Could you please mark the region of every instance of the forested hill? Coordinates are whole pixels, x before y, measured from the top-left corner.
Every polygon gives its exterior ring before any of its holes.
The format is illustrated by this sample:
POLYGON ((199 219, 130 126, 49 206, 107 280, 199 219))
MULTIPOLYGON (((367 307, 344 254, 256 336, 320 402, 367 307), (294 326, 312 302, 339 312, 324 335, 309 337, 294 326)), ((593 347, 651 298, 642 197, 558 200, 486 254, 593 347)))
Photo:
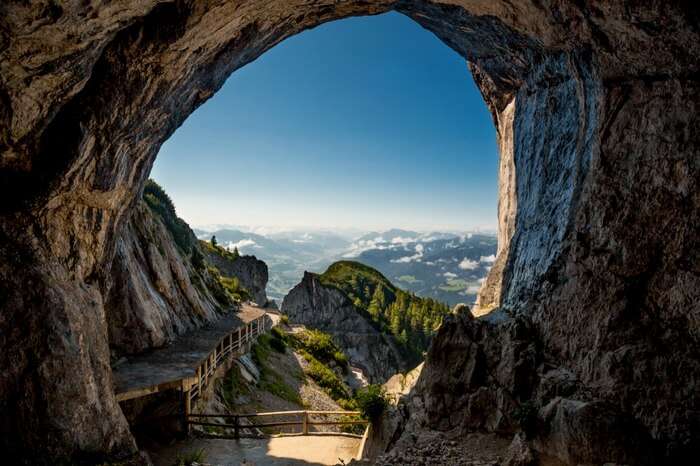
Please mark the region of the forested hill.
POLYGON ((331 265, 319 278, 322 285, 334 287, 347 296, 358 310, 366 315, 377 329, 394 337, 403 350, 415 360, 422 359, 423 352, 427 350, 431 337, 439 326, 444 316, 450 312, 448 306, 431 298, 420 298, 395 286, 378 271, 370 267, 354 261, 340 261, 331 265))

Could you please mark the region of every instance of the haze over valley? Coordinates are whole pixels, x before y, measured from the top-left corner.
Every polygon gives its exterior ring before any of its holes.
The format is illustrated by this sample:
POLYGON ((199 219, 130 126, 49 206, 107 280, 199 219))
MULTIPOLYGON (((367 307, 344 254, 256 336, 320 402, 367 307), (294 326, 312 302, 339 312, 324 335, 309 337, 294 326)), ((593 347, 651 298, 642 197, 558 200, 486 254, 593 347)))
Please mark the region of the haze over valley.
POLYGON ((195 232, 200 239, 210 240, 215 235, 218 244, 232 251, 237 248, 241 254, 256 256, 267 263, 270 273, 267 291, 269 297, 280 302, 290 289, 299 282, 305 271, 321 273, 332 263, 341 259, 354 260, 375 268, 395 284, 422 297, 430 297, 451 305, 462 303, 472 304, 484 278, 494 262, 497 244, 494 232, 420 232, 398 229, 360 233, 356 231, 307 230, 268 231, 247 227, 219 226, 215 228, 194 228, 195 232))

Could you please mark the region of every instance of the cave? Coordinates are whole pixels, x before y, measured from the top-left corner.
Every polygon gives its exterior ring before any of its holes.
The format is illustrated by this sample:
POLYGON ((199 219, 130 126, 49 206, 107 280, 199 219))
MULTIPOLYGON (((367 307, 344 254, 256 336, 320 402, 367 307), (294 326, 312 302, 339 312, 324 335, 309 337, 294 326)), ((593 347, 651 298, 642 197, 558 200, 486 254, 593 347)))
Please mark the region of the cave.
POLYGON ((700 453, 700 148, 699 9, 683 2, 558 2, 490 0, 291 0, 283 2, 204 0, 192 1, 120 0, 105 5, 41 0, 3 3, 0 7, 0 234, 1 447, 7 456, 32 464, 54 464, 56 457, 88 462, 137 454, 137 448, 112 388, 105 300, 116 284, 109 272, 119 235, 134 209, 160 146, 193 111, 216 92, 230 74, 287 37, 327 21, 394 10, 415 20, 465 58, 494 120, 499 144, 499 241, 497 261, 481 291, 477 310, 484 318, 457 315, 440 330, 426 363, 426 372, 441 375, 416 385, 423 425, 438 429, 475 428, 509 431, 508 419, 488 419, 477 408, 487 406, 504 413, 529 399, 547 401, 539 413, 551 423, 533 441, 538 450, 565 463, 597 463, 603 458, 634 464, 682 463, 700 453), (486 369, 469 365, 486 360, 486 369))

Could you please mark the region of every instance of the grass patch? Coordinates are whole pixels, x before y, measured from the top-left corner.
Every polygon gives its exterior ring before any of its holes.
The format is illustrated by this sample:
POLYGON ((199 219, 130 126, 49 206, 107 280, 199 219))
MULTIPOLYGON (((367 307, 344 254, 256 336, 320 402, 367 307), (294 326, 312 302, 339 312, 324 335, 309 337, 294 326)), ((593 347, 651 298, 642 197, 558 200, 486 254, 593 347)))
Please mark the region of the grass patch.
POLYGON ((190 466, 194 463, 201 463, 205 461, 206 457, 206 453, 204 449, 199 449, 183 454, 178 454, 176 460, 175 466, 190 466))
POLYGON ((325 364, 335 364, 346 374, 349 366, 348 359, 343 352, 332 340, 329 334, 313 329, 309 329, 295 335, 295 347, 302 349, 319 361, 325 364))
POLYGON ((349 399, 349 395, 344 383, 336 373, 317 359, 312 355, 303 349, 298 349, 299 352, 309 364, 306 370, 307 374, 332 398, 337 401, 349 399))

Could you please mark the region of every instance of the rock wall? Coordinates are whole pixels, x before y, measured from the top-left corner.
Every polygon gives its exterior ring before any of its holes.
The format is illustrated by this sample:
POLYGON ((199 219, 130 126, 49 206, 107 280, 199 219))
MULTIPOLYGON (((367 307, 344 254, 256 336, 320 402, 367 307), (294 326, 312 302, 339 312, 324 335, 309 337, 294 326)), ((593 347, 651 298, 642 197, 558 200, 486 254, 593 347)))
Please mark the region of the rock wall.
POLYGON ((395 374, 411 369, 391 338, 377 331, 366 318, 359 313, 347 296, 335 288, 323 286, 315 274, 305 272, 303 280, 287 294, 282 303, 281 312, 289 317, 291 322, 318 329, 331 335, 334 341, 347 354, 351 365, 360 368, 371 383, 383 383, 395 374))
POLYGON ((268 268, 264 261, 258 259, 254 256, 240 256, 234 261, 229 260, 211 251, 206 251, 207 260, 221 271, 224 275, 237 277, 240 281, 241 286, 245 288, 251 295, 251 300, 260 306, 265 306, 267 303, 266 287, 268 280, 268 268))
MULTIPOLYGON (((179 249, 162 221, 142 200, 137 205, 131 217, 117 239, 116 252, 109 275, 110 285, 105 304, 110 346, 114 355, 137 353, 155 347, 162 346, 177 335, 217 319, 221 311, 230 311, 234 306, 232 302, 219 302, 214 296, 221 296, 220 287, 204 268, 198 270, 193 266, 190 256, 179 249)), ((192 234, 192 243, 196 245, 196 240, 192 234)))
MULTIPOLYGON (((642 427, 665 462, 680 462, 700 446, 700 366, 699 174, 699 100, 700 43, 697 8, 689 2, 482 0, 291 0, 283 2, 205 0, 197 1, 119 0, 107 3, 37 1, 0 3, 0 343, 0 449, 33 465, 62 456, 96 461, 133 454, 137 449, 111 390, 106 302, 112 285, 110 274, 120 240, 160 145, 195 108, 214 94, 232 72, 290 35, 329 20, 396 9, 425 26, 466 59, 497 125, 501 153, 500 254, 480 303, 528 320, 541 360, 576 380, 576 391, 547 411, 537 390, 532 402, 544 420, 566 420, 585 403, 603 403, 642 427)), ((434 342, 450 349, 449 339, 479 342, 465 323, 434 342)), ((574 445, 562 436, 555 442, 537 441, 537 446, 560 445, 559 458, 584 458, 585 449, 568 456, 574 445)), ((501 341, 510 327, 481 323, 477 326, 501 341)), ((452 356, 426 363, 425 369, 449 369, 452 356)), ((415 394, 427 402, 439 394, 426 383, 415 394)), ((597 416, 586 416, 588 424, 614 425, 597 416)), ((448 404, 435 404, 435 411, 451 416, 448 404)), ((488 392, 499 392, 491 380, 484 382, 488 392)))

